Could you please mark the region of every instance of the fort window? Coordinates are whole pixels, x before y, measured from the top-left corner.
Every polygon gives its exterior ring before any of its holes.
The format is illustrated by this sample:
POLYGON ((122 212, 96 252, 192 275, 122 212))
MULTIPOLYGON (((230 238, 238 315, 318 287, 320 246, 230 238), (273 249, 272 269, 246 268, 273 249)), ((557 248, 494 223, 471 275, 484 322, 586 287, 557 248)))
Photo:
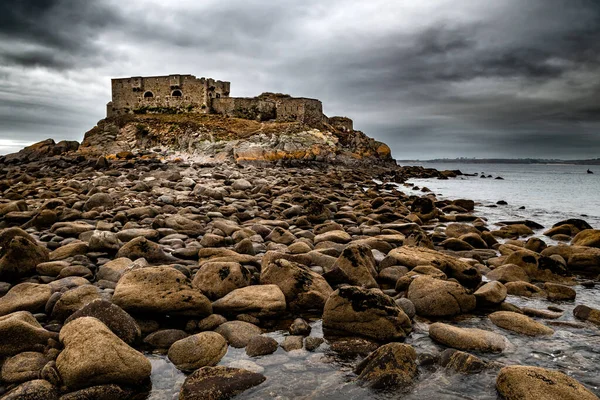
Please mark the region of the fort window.
POLYGON ((220 94, 218 92, 216 95, 216 98, 220 98, 220 94))
POLYGON ((150 91, 146 91, 143 96, 145 98, 153 98, 154 96, 154 94, 150 91))
POLYGON ((176 97, 182 97, 182 92, 179 90, 174 90, 171 94, 171 96, 176 97))

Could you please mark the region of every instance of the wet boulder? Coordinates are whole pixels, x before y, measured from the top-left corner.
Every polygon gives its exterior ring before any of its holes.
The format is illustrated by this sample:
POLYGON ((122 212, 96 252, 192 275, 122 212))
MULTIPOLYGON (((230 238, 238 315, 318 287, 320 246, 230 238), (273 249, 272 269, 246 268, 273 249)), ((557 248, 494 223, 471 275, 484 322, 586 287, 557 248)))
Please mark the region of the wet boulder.
POLYGON ((576 291, 572 288, 568 286, 549 282, 544 283, 544 289, 547 295, 547 299, 551 301, 564 301, 575 300, 576 296, 576 291))
POLYGON ((346 286, 340 288, 332 293, 326 303, 323 314, 323 326, 330 334, 344 336, 352 335, 361 336, 384 342, 400 340, 406 337, 412 329, 412 325, 410 319, 394 301, 394 300, 377 289, 366 289, 353 286, 346 286))
POLYGON ((150 377, 151 369, 151 364, 142 354, 130 347, 98 320, 91 317, 82 317, 74 320, 64 326, 60 333, 60 341, 64 344, 64 349, 59 355, 56 361, 57 368, 65 386, 71 390, 96 385, 113 383, 127 385, 140 385, 150 377))
POLYGON ((587 229, 578 233, 573 239, 571 243, 572 245, 579 246, 593 247, 600 248, 600 230, 594 229, 587 229))
POLYGON ((515 251, 506 258, 505 264, 514 264, 522 268, 527 273, 531 280, 561 282, 571 275, 566 267, 552 258, 541 255, 532 251, 523 249, 524 250, 515 251))
POLYGON ((230 321, 222 324, 214 331, 221 335, 222 335, 233 348, 244 348, 253 338, 262 334, 261 329, 257 326, 244 321, 230 321))
POLYGON ((499 304, 503 302, 506 298, 507 294, 507 290, 505 286, 501 283, 497 281, 491 281, 481 286, 478 290, 474 292, 474 296, 476 297, 478 305, 490 305, 499 304))
POLYGON ((204 367, 195 371, 185 379, 179 395, 179 400, 224 400, 229 399, 255 386, 259 385, 266 380, 266 377, 258 373, 252 372, 242 369, 218 366, 212 367, 204 367))
POLYGON ((288 307, 292 310, 299 311, 304 311, 315 310, 322 311, 326 302, 333 290, 324 278, 320 275, 304 265, 281 259, 277 259, 268 264, 262 269, 260 277, 261 285, 274 284, 278 286, 285 296, 288 307))
POLYGON ((450 278, 454 278, 462 285, 468 288, 474 288, 478 286, 481 281, 481 274, 478 269, 458 259, 431 249, 420 247, 403 246, 392 251, 387 255, 396 260, 397 264, 405 266, 411 269, 421 265, 427 265, 436 267, 446 274, 450 278))
POLYGON ((182 315, 199 317, 206 316, 212 313, 212 307, 210 301, 196 289, 192 287, 190 281, 182 272, 170 267, 164 266, 160 267, 151 267, 134 270, 127 273, 120 279, 115 289, 112 302, 131 313, 152 313, 182 315))
POLYGON ((530 281, 529 275, 525 271, 524 269, 517 265, 513 264, 505 264, 500 266, 499 266, 494 269, 486 275, 488 279, 497 281, 503 283, 519 281, 528 282, 530 281))
POLYGON ((103 323, 115 334, 126 343, 130 345, 140 340, 141 331, 136 321, 126 312, 118 306, 108 301, 101 299, 96 299, 74 312, 70 317, 65 320, 65 325, 78 318, 87 317, 93 317, 99 320, 103 323))
POLYGON ((36 379, 34 380, 28 381, 16 387, 2 397, 2 400, 59 400, 59 392, 58 388, 47 381, 42 379, 36 379))
POLYGON ((340 283, 347 283, 357 286, 362 286, 368 288, 375 288, 379 287, 375 279, 377 277, 376 262, 369 246, 358 244, 351 244, 344 249, 342 253, 331 267, 326 269, 326 273, 324 277, 333 284, 340 283))
POLYGON ((525 315, 519 313, 507 311, 497 311, 489 315, 489 318, 495 325, 507 330, 530 336, 552 335, 555 331, 553 329, 541 323, 535 321, 531 318, 525 315))
POLYGON ((49 261, 49 251, 44 246, 38 245, 34 239, 24 231, 19 228, 8 228, 0 232, 0 280, 11 282, 35 273, 37 264, 49 261))
POLYGON ((526 366, 509 366, 501 369, 496 381, 496 388, 499 394, 506 400, 596 400, 599 398, 591 392, 584 386, 576 380, 559 371, 551 370, 538 367, 526 366))
POLYGON ((43 328, 31 313, 24 311, 19 311, 8 315, 0 317, 0 336, 2 339, 0 342, 0 357, 11 356, 24 351, 38 351, 43 349, 49 339, 56 338, 56 334, 43 328))
POLYGON ((44 284, 26 283, 22 283, 14 286, 2 297, 0 297, 0 316, 7 315, 17 311, 28 311, 34 313, 43 311, 45 306, 52 294, 52 290, 49 285, 44 284))
POLYGON ((170 347, 168 353, 169 360, 179 369, 185 371, 192 371, 205 366, 213 366, 217 364, 227 352, 228 344, 224 337, 215 332, 202 332, 174 342, 170 347))
POLYGON ((415 277, 408 289, 407 298, 414 304, 417 315, 434 317, 451 316, 456 315, 474 310, 476 306, 476 296, 467 293, 465 289, 459 284, 455 282, 437 279, 426 275, 415 277))
POLYGON ((406 388, 412 384, 417 376, 418 370, 416 362, 417 356, 416 352, 412 346, 395 342, 381 346, 370 354, 355 368, 355 372, 358 376, 358 380, 375 389, 402 389, 406 388))
POLYGON ((223 297, 232 291, 250 285, 251 274, 249 270, 238 263, 234 262, 208 262, 203 264, 196 273, 192 282, 192 285, 200 290, 211 300, 215 300, 223 297))
POLYGON ((576 318, 581 320, 588 321, 600 326, 600 310, 596 309, 583 305, 579 305, 574 308, 573 313, 576 318))
POLYGON ((470 351, 498 353, 503 351, 506 347, 508 341, 505 337, 496 333, 480 329, 472 328, 461 328, 446 324, 437 322, 429 325, 429 335, 433 340, 446 346, 465 351, 470 351))
POLYGON ((248 314, 259 318, 276 316, 285 312, 287 306, 285 295, 277 285, 270 284, 266 285, 258 285, 250 286, 234 290, 213 303, 214 312, 226 315, 248 314))

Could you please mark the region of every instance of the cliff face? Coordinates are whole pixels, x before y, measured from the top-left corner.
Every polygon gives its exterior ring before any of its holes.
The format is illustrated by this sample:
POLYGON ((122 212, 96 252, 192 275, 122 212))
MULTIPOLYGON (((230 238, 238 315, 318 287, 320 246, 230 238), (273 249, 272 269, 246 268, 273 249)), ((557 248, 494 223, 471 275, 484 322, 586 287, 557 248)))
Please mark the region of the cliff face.
POLYGON ((78 152, 87 155, 107 156, 123 152, 143 152, 148 151, 159 152, 169 156, 205 163, 233 162, 258 164, 280 162, 294 164, 300 164, 306 162, 320 162, 332 164, 357 165, 390 165, 394 164, 389 147, 383 143, 376 141, 359 131, 348 133, 327 125, 320 129, 315 129, 297 122, 261 122, 218 115, 180 114, 150 114, 148 115, 128 115, 100 120, 96 126, 86 133, 78 152))

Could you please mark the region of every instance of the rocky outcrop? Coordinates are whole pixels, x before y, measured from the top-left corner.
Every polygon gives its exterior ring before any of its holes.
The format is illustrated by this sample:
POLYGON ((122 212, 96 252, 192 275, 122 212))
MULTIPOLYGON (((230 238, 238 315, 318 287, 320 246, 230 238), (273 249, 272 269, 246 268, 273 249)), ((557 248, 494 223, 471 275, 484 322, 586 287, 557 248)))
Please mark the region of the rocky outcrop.
POLYGON ((296 122, 265 122, 215 115, 187 114, 170 115, 164 114, 129 115, 101 120, 95 127, 86 133, 79 150, 82 154, 98 156, 114 155, 123 152, 150 150, 156 148, 178 152, 179 156, 193 158, 204 163, 216 163, 227 162, 265 164, 280 162, 291 163, 314 163, 356 165, 381 164, 393 165, 390 148, 383 143, 370 138, 360 131, 342 132, 331 126, 324 126, 318 129, 296 122))
POLYGON ((26 147, 18 152, 4 156, 4 163, 20 163, 36 161, 46 158, 59 155, 65 153, 75 151, 79 148, 79 143, 75 141, 61 141, 57 143, 52 139, 47 139, 45 140, 26 147))

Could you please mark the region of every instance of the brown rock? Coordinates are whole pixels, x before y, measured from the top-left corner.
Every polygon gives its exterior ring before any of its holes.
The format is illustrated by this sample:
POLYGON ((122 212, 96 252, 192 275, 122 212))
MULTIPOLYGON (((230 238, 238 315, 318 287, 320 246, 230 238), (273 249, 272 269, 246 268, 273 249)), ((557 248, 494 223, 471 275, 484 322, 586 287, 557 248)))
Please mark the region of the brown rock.
POLYGON ((355 372, 358 376, 359 380, 364 382, 369 386, 376 389, 405 388, 411 385, 417 376, 418 372, 416 361, 417 355, 413 347, 409 345, 398 343, 390 343, 380 347, 363 360, 356 368, 355 372))
POLYGON ((490 352, 495 353, 502 352, 505 348, 508 340, 503 336, 489 331, 473 328, 461 328, 442 323, 435 323, 430 325, 429 330, 429 336, 435 341, 447 346, 464 351, 490 352))
POLYGON ((536 321, 525 315, 518 313, 506 311, 498 311, 489 315, 489 319, 496 325, 502 328, 518 333, 530 336, 550 335, 554 334, 554 330, 536 321))
POLYGON ((265 381, 267 378, 260 374, 241 369, 219 366, 214 367, 204 367, 197 370, 187 377, 180 391, 179 400, 226 400, 231 398, 250 388, 258 385, 265 381))

